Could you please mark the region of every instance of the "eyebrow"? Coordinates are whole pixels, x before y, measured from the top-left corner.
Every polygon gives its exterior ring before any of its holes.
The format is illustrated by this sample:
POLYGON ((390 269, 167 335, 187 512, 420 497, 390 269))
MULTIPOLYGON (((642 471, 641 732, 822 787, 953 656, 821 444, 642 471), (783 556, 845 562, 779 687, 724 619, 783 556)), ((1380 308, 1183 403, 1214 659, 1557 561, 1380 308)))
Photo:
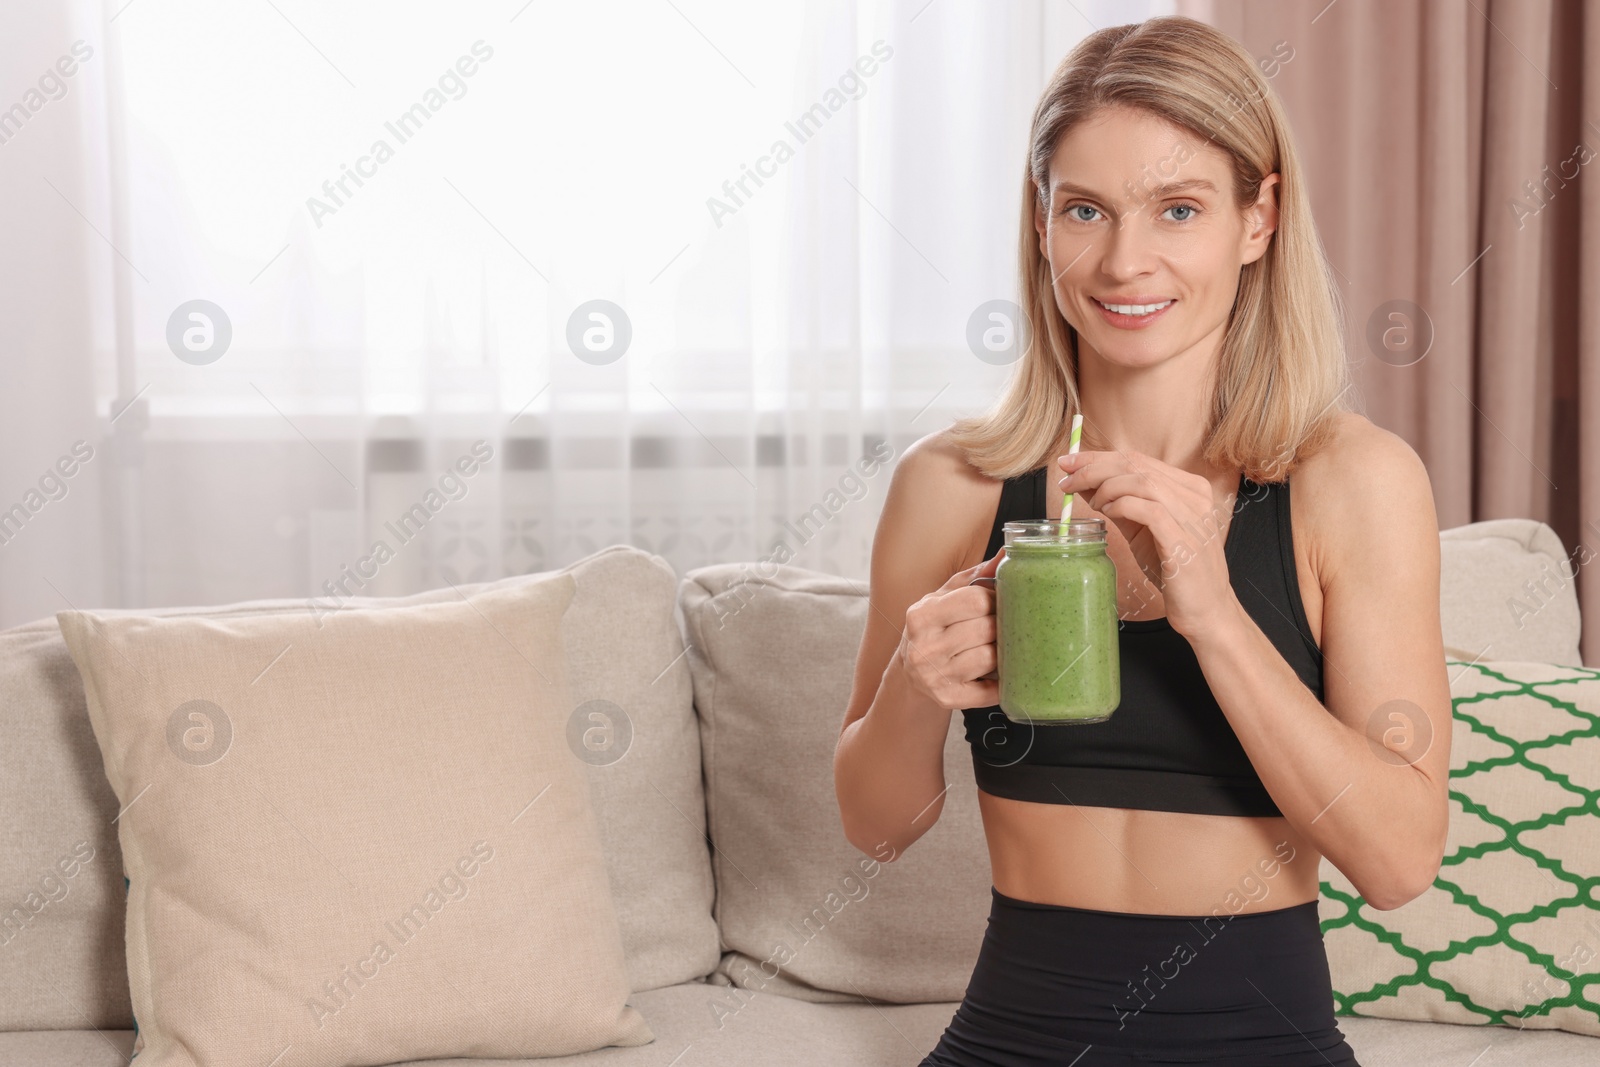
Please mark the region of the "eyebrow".
MULTIPOLYGON (((1199 178, 1192 178, 1179 181, 1167 182, 1150 189, 1148 194, 1149 198, 1163 197, 1190 190, 1204 190, 1216 194, 1217 190, 1216 186, 1208 180, 1199 178)), ((1101 200, 1100 195, 1089 189, 1064 181, 1055 183, 1054 192, 1080 196, 1094 200, 1101 200)))

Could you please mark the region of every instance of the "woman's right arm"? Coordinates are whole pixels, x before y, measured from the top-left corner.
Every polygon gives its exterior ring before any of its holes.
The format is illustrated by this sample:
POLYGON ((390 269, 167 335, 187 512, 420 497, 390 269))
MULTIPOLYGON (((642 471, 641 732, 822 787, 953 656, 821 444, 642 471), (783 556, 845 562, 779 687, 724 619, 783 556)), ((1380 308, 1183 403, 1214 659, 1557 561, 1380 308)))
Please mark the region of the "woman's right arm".
POLYGON ((834 759, 836 794, 847 840, 882 861, 897 857, 933 825, 942 810, 945 788, 943 754, 954 708, 991 706, 998 700, 998 682, 981 678, 995 669, 993 594, 987 587, 967 584, 979 573, 993 573, 995 560, 961 568, 979 549, 972 547, 975 520, 995 503, 993 484, 977 473, 939 434, 909 447, 896 466, 872 544, 868 617, 857 658, 853 688, 834 759))

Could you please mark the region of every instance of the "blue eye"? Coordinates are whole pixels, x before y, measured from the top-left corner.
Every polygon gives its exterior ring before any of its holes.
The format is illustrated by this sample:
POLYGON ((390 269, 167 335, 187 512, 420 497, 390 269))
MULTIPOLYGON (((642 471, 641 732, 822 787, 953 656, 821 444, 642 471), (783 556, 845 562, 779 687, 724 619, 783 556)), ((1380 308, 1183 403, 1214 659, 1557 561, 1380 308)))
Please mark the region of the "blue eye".
POLYGON ((1190 213, 1187 217, 1173 219, 1173 221, 1182 222, 1189 221, 1197 211, 1198 209, 1192 205, 1186 204, 1178 204, 1168 208, 1167 211, 1185 211, 1190 213))
POLYGON ((1089 211, 1098 214, 1097 210, 1091 206, 1086 204, 1077 204, 1069 206, 1066 210, 1075 221, 1088 222, 1093 220, 1075 213, 1081 211, 1089 211))

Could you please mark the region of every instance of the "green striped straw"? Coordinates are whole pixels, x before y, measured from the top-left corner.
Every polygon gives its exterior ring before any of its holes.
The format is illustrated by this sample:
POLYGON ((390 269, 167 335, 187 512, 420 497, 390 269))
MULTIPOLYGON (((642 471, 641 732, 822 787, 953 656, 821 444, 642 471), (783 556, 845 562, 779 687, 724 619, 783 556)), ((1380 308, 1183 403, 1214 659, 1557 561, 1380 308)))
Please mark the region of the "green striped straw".
MULTIPOLYGON (((1071 425, 1069 441, 1068 454, 1076 454, 1079 450, 1083 420, 1082 412, 1074 414, 1071 425)), ((1060 516, 1059 535, 1065 537, 1068 533, 1068 524, 1070 520, 1073 495, 1070 491, 1064 494, 1064 500, 1060 516)))

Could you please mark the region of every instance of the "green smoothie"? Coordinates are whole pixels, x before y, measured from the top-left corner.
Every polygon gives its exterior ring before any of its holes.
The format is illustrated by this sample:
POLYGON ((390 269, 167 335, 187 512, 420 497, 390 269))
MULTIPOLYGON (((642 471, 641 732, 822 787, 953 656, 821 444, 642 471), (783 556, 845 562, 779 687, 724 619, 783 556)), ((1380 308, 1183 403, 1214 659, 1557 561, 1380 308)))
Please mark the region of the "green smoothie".
POLYGON ((997 663, 1001 708, 1009 720, 1039 724, 1093 723, 1107 720, 1120 702, 1120 670, 1115 568, 1102 540, 1076 543, 1010 543, 996 573, 997 663))

